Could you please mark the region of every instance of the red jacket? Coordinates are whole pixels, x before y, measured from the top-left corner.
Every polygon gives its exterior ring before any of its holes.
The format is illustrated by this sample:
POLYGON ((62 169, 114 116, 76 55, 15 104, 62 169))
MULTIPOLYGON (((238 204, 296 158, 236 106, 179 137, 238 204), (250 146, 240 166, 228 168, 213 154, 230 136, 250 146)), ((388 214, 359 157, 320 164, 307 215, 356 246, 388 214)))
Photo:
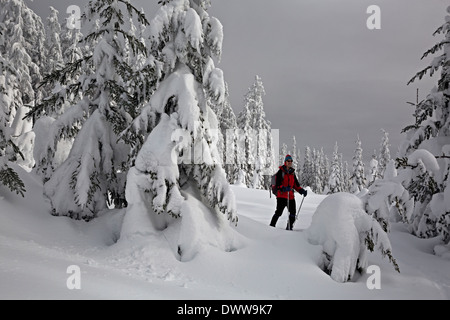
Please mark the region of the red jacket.
POLYGON ((289 169, 284 165, 280 166, 276 176, 276 184, 278 188, 277 198, 283 198, 287 199, 289 195, 289 200, 293 200, 295 198, 294 194, 294 190, 298 192, 303 189, 299 184, 298 180, 295 174, 295 169, 291 168, 289 169), (291 189, 290 191, 282 192, 281 189, 283 187, 290 187, 291 189))

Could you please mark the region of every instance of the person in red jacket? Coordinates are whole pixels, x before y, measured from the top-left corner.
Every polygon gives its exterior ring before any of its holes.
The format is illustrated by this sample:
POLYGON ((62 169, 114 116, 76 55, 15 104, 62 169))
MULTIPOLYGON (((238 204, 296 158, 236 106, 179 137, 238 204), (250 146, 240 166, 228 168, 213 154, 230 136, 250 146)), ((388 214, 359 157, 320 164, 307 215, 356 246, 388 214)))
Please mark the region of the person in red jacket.
POLYGON ((296 205, 295 201, 294 190, 306 197, 307 191, 301 187, 295 174, 295 170, 292 166, 292 158, 289 154, 286 155, 284 165, 279 167, 279 170, 276 175, 276 186, 278 187, 277 198, 277 205, 275 213, 271 219, 270 226, 275 227, 277 222, 279 218, 282 214, 285 207, 288 207, 289 215, 289 219, 286 230, 292 230, 292 227, 295 221, 296 213, 296 205))

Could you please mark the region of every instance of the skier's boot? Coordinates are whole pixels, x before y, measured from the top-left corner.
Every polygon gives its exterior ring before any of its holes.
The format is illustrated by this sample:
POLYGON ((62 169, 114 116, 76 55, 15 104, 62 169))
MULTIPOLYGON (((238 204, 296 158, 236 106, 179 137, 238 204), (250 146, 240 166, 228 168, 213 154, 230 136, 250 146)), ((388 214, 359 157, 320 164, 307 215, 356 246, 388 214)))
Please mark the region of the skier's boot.
POLYGON ((294 222, 295 222, 295 218, 293 218, 289 217, 289 222, 288 220, 286 230, 292 230, 294 222))

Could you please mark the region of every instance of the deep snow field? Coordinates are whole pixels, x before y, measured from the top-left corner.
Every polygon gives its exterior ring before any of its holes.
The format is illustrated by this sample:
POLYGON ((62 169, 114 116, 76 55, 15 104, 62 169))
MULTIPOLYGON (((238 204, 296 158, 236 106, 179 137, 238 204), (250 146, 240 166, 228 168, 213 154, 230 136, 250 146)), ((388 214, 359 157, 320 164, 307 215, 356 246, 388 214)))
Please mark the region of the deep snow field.
MULTIPOLYGON (((176 240, 169 230, 152 235, 145 234, 118 241, 124 210, 113 210, 89 222, 75 221, 65 217, 55 217, 49 214, 49 205, 43 200, 41 182, 30 174, 20 171, 27 188, 25 199, 0 187, 0 299, 97 299, 244 300, 353 299, 450 299, 450 261, 432 254, 433 246, 438 243, 436 239, 419 239, 408 233, 403 224, 393 224, 389 236, 401 273, 397 273, 387 259, 375 252, 369 254, 369 264, 379 266, 381 285, 379 289, 369 289, 368 281, 371 274, 367 272, 358 273, 352 281, 339 284, 317 266, 321 253, 321 246, 309 244, 305 231, 309 226, 316 208, 326 196, 309 193, 305 199, 293 231, 286 231, 287 211, 279 220, 276 228, 268 227, 275 208, 275 198, 264 191, 232 186, 237 202, 239 218, 236 234, 242 244, 237 250, 225 252, 214 247, 205 246, 192 260, 185 262, 177 261, 174 250, 176 240), (79 277, 73 280, 79 270, 79 277)), ((297 209, 301 201, 301 196, 297 195, 297 209)))

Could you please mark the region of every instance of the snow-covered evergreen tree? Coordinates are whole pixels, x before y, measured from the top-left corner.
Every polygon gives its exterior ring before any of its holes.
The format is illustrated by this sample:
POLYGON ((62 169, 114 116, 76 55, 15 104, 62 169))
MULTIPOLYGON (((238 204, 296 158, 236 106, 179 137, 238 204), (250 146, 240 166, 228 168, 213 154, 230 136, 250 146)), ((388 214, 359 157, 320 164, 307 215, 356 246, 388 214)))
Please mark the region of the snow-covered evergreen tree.
POLYGON ((367 177, 367 181, 369 186, 376 180, 379 178, 380 178, 379 167, 379 162, 377 159, 377 157, 375 151, 374 152, 373 156, 372 154, 372 158, 369 162, 369 169, 370 171, 367 177))
MULTIPOLYGON (((268 189, 270 188, 271 176, 273 173, 277 171, 279 166, 277 160, 278 156, 279 144, 279 133, 277 129, 269 129, 264 134, 264 138, 267 137, 267 139, 262 139, 263 143, 265 143, 266 148, 266 152, 264 164, 264 169, 263 173, 264 177, 264 188, 268 189)), ((300 174, 301 171, 300 168, 296 168, 297 170, 297 174, 300 174)), ((268 122, 270 128, 270 122, 268 122)))
POLYGON ((279 165, 283 165, 284 164, 284 160, 287 154, 289 154, 288 148, 286 143, 282 143, 280 150, 279 159, 279 165))
MULTIPOLYGON (((83 96, 83 89, 79 87, 78 79, 83 72, 90 72, 86 64, 81 63, 84 51, 79 43, 82 39, 82 35, 79 29, 73 27, 69 28, 67 21, 61 26, 58 19, 58 11, 50 6, 51 13, 47 21, 48 46, 53 48, 48 58, 43 70, 44 79, 41 85, 47 95, 45 100, 34 109, 31 113, 36 120, 34 124, 33 130, 36 135, 33 153, 36 164, 33 170, 37 175, 41 176, 44 182, 48 181, 55 169, 59 167, 67 158, 73 143, 73 138, 81 124, 75 123, 74 128, 67 127, 68 133, 58 134, 64 124, 56 120, 72 105, 77 104, 83 96), (50 139, 48 137, 55 137, 57 141, 50 139)), ((91 53, 85 55, 91 56, 91 53)))
POLYGON ((227 251, 233 248, 233 240, 229 238, 230 223, 236 223, 237 219, 234 195, 229 185, 222 167, 217 145, 219 124, 211 106, 222 104, 225 98, 225 85, 222 71, 215 67, 213 57, 220 58, 223 34, 222 26, 218 20, 208 14, 209 1, 201 0, 173 0, 164 2, 149 26, 150 42, 150 50, 163 65, 163 71, 161 83, 146 106, 141 110, 141 119, 151 119, 149 125, 154 126, 137 155, 134 166, 128 172, 126 192, 128 204, 120 237, 126 239, 135 235, 161 231, 170 226, 178 229, 178 237, 174 251, 180 260, 190 260, 205 242, 227 251))
POLYGON ((14 111, 14 98, 19 96, 18 93, 18 85, 15 70, 9 62, 0 56, 0 183, 4 185, 9 189, 23 196, 25 191, 25 185, 18 175, 8 164, 9 161, 16 161, 22 155, 19 149, 15 144, 11 136, 11 129, 10 125, 12 121, 12 111, 14 111))
POLYGON ((9 65, 8 69, 13 69, 17 90, 9 93, 14 95, 9 105, 9 114, 11 120, 9 124, 11 141, 18 147, 22 155, 17 161, 21 165, 30 171, 34 164, 33 154, 34 134, 32 131, 32 119, 24 119, 25 115, 34 104, 40 99, 38 85, 41 79, 40 71, 40 67, 43 63, 44 49, 45 31, 40 17, 27 7, 23 0, 10 0, 12 1, 0 0, 0 29, 2 33, 0 44, 0 54, 9 65))
POLYGON ((225 98, 223 104, 213 110, 216 114, 218 118, 220 131, 219 130, 220 137, 219 142, 220 150, 222 157, 222 164, 225 170, 229 182, 232 183, 236 182, 238 178, 239 170, 237 150, 237 136, 238 130, 236 116, 231 106, 229 98, 228 86, 225 82, 225 98))
POLYGON ((252 113, 251 106, 249 102, 251 90, 251 88, 249 88, 244 101, 244 105, 242 110, 238 114, 237 119, 237 123, 239 130, 240 141, 239 145, 241 149, 240 152, 241 157, 239 162, 241 169, 245 175, 245 182, 248 188, 253 186, 253 179, 255 168, 255 164, 257 157, 257 143, 256 139, 257 137, 253 128, 252 127, 253 122, 252 119, 252 113))
POLYGON ((11 127, 18 108, 21 101, 18 78, 14 66, 7 60, 0 56, 0 136, 0 148, 2 151, 2 156, 6 156, 9 161, 17 161, 17 155, 20 154, 20 150, 13 141, 12 132, 13 132, 11 127))
POLYGON ((264 168, 268 167, 272 167, 272 157, 268 157, 269 151, 272 147, 271 136, 271 127, 270 122, 265 119, 264 105, 262 99, 265 94, 264 86, 260 77, 256 75, 254 84, 249 89, 245 97, 243 110, 238 115, 237 121, 238 127, 242 130, 245 137, 245 157, 247 161, 245 166, 247 186, 257 188, 264 187, 264 168))
POLYGON ((325 185, 326 181, 323 181, 323 173, 322 160, 321 162, 322 155, 321 151, 319 151, 315 149, 313 149, 312 156, 312 182, 310 186, 313 191, 317 193, 322 193, 325 187, 325 185))
POLYGON ((81 29, 72 27, 69 28, 67 18, 61 26, 60 24, 61 32, 60 38, 61 44, 61 50, 64 63, 73 63, 83 57, 83 48, 79 44, 83 37, 82 32, 81 34, 81 29))
POLYGON ((329 194, 333 193, 342 192, 343 191, 342 184, 342 168, 341 159, 340 155, 338 151, 338 146, 337 141, 334 148, 333 157, 333 159, 331 164, 330 173, 327 186, 327 193, 329 194))
POLYGON ((353 193, 357 193, 361 191, 365 188, 367 184, 366 182, 366 178, 364 170, 364 165, 362 151, 361 141, 358 134, 356 142, 356 147, 355 152, 353 158, 353 170, 351 180, 352 182, 350 191, 353 193))
POLYGON ((244 129, 237 128, 235 131, 236 138, 235 143, 235 148, 237 163, 237 168, 236 168, 238 179, 235 183, 237 182, 241 185, 247 186, 247 167, 246 146, 246 141, 247 139, 244 133, 244 129))
MULTIPOLYGON (((450 16, 447 16, 443 25, 438 28, 434 34, 443 34, 444 38, 424 54, 422 58, 441 51, 442 53, 434 58, 429 66, 415 75, 409 83, 421 78, 428 73, 432 75, 441 69, 440 78, 437 85, 428 95, 426 99, 417 104, 415 112, 415 123, 403 130, 408 134, 399 153, 398 164, 407 172, 411 178, 405 182, 407 189, 415 201, 414 213, 408 218, 413 233, 421 237, 431 237, 440 236, 447 247, 444 251, 449 250, 450 234, 450 190, 449 186, 450 158, 450 146, 447 141, 450 134, 449 100, 450 96, 450 16)), ((450 14, 450 6, 446 10, 450 14)))
POLYGON ((303 173, 302 171, 303 167, 302 169, 300 158, 301 160, 301 154, 299 149, 297 145, 297 141, 295 135, 294 135, 292 139, 292 153, 291 155, 293 159, 293 166, 296 170, 296 175, 300 180, 303 173))
POLYGON ((29 65, 29 74, 31 78, 31 85, 34 91, 34 96, 32 102, 28 105, 31 107, 38 104, 42 100, 43 96, 42 97, 43 89, 39 87, 42 79, 42 69, 45 68, 46 58, 48 51, 45 44, 46 38, 45 26, 40 16, 37 15, 34 11, 27 7, 23 0, 6 1, 15 4, 21 7, 22 21, 19 21, 20 28, 22 29, 23 37, 25 41, 25 45, 24 47, 33 63, 29 65))
POLYGON ((265 92, 261 78, 256 76, 253 90, 254 94, 253 115, 253 128, 256 135, 257 147, 256 153, 257 155, 257 160, 255 164, 254 180, 253 187, 258 188, 265 189, 269 187, 269 180, 267 179, 271 173, 275 171, 274 147, 272 139, 271 124, 266 118, 263 101, 262 98, 265 92))
POLYGON ((306 146, 305 148, 303 165, 302 174, 300 178, 300 184, 303 186, 311 186, 312 184, 313 167, 312 166, 312 157, 311 150, 309 146, 306 146))
POLYGON ((47 19, 47 36, 46 47, 48 51, 46 58, 46 70, 40 71, 45 74, 49 73, 56 69, 62 68, 63 64, 63 57, 62 52, 61 41, 60 36, 62 31, 61 26, 58 19, 58 11, 54 7, 50 6, 50 15, 47 19))
POLYGON ((367 193, 360 193, 362 199, 367 213, 379 222, 384 231, 389 232, 390 230, 390 221, 407 221, 407 217, 411 216, 414 206, 414 201, 410 196, 407 190, 403 187, 402 183, 407 175, 397 175, 395 168, 394 162, 392 159, 388 164, 385 171, 385 177, 382 179, 376 179, 368 188, 367 193))
MULTIPOLYGON (((324 152, 322 147, 321 149, 321 153, 320 164, 322 169, 321 170, 322 175, 321 179, 323 187, 321 193, 324 193, 330 176, 331 169, 331 165, 330 161, 327 156, 324 152)), ((339 154, 339 162, 340 170, 342 170, 342 154, 339 154)))
POLYGON ((293 167, 297 169, 298 171, 299 165, 298 152, 297 143, 295 135, 292 138, 292 150, 291 155, 293 159, 293 167))
MULTIPOLYGON (((45 115, 40 115, 38 119, 34 122, 33 131, 35 134, 35 141, 33 151, 35 163, 33 171, 42 177, 44 183, 48 180, 58 166, 67 158, 74 139, 70 139, 61 138, 57 145, 55 153, 49 156, 47 150, 49 141, 48 137, 52 134, 52 125, 57 117, 63 113, 66 107, 70 106, 70 102, 62 100, 64 105, 54 109, 53 112, 47 111, 45 115)), ((63 68, 65 63, 63 56, 62 41, 61 36, 65 36, 58 19, 58 11, 54 8, 50 6, 50 15, 47 19, 47 33, 46 46, 47 52, 45 64, 41 67, 41 72, 44 77, 49 76, 52 72, 63 68)), ((49 97, 55 92, 61 91, 65 96, 65 89, 71 81, 66 80, 66 85, 62 86, 59 82, 55 84, 46 81, 41 84, 42 93, 45 97, 49 97)), ((68 58, 72 59, 72 54, 67 51, 68 58)))
POLYGON ((380 149, 378 159, 378 173, 380 178, 384 178, 384 173, 386 169, 387 164, 389 163, 391 159, 390 150, 389 136, 388 132, 383 129, 381 129, 381 130, 383 134, 382 140, 380 144, 380 149))
MULTIPOLYGON (((50 6, 50 14, 46 20, 46 36, 45 47, 46 51, 44 64, 40 67, 40 72, 43 77, 49 74, 54 70, 63 68, 64 63, 61 37, 62 33, 62 29, 58 19, 58 11, 54 7, 50 6)), ((45 83, 40 85, 44 97, 47 97, 51 95, 53 88, 51 84, 45 83)))
POLYGON ((90 47, 90 53, 73 62, 67 62, 65 66, 52 72, 46 79, 46 83, 59 83, 64 87, 33 110, 33 115, 54 114, 64 106, 62 114, 53 122, 46 151, 49 159, 53 157, 59 141, 63 138, 69 139, 74 138, 74 142, 68 157, 56 170, 44 186, 45 195, 49 198, 53 214, 69 216, 73 218, 89 220, 97 216, 98 212, 106 208, 110 197, 116 206, 123 206, 125 202, 125 182, 127 165, 128 146, 118 139, 119 135, 130 123, 132 119, 131 114, 136 106, 132 98, 134 93, 130 80, 133 75, 124 58, 124 46, 126 38, 135 52, 145 52, 142 43, 128 33, 124 15, 133 15, 140 21, 146 21, 145 17, 127 1, 101 0, 87 4, 83 17, 83 24, 89 32, 83 40, 81 45, 90 47), (70 106, 64 107, 68 101, 70 106))
POLYGON ((343 191, 345 192, 349 192, 351 188, 351 175, 349 170, 349 166, 347 161, 344 161, 343 164, 343 176, 342 174, 343 180, 342 178, 343 184, 343 191))

